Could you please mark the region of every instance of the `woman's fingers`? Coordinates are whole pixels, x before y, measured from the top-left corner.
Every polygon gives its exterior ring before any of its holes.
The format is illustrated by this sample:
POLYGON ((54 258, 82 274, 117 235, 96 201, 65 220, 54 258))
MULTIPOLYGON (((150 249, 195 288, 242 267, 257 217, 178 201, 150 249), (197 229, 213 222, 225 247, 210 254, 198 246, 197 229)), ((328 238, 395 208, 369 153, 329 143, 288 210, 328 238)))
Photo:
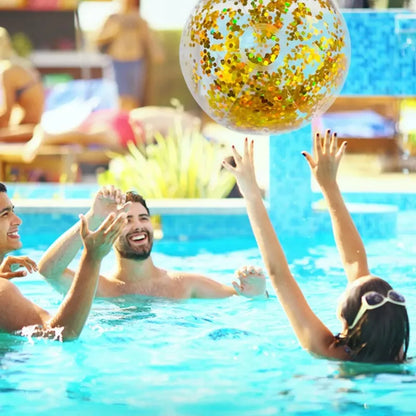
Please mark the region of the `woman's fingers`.
POLYGON ((320 136, 319 132, 317 132, 314 137, 313 143, 314 149, 314 153, 315 157, 320 157, 318 156, 322 153, 322 149, 320 136))
POLYGON ((337 151, 338 147, 337 133, 335 132, 331 135, 330 146, 329 150, 331 154, 333 154, 337 151))
POLYGON ((233 144, 232 146, 232 150, 234 158, 236 162, 237 164, 237 162, 242 160, 242 157, 233 144))
POLYGON ((315 160, 313 158, 308 152, 304 151, 302 153, 303 157, 304 156, 308 163, 311 169, 315 168, 316 164, 315 160))
POLYGON ((347 146, 347 143, 348 142, 344 141, 339 148, 336 154, 336 158, 341 158, 345 151, 347 146))
POLYGON ((329 154, 330 153, 331 139, 330 130, 326 130, 324 137, 323 144, 323 149, 325 154, 329 154))

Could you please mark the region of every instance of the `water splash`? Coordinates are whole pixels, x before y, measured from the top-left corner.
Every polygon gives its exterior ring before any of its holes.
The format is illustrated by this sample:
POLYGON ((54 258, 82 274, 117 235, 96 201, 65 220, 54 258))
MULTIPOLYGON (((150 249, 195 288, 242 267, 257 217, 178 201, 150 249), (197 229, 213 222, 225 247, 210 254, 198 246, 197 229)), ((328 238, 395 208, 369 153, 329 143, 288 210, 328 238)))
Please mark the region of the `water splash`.
POLYGON ((15 334, 28 338, 29 342, 34 343, 33 338, 41 338, 50 339, 56 341, 63 342, 63 333, 64 327, 44 328, 40 325, 31 325, 23 328, 15 334))

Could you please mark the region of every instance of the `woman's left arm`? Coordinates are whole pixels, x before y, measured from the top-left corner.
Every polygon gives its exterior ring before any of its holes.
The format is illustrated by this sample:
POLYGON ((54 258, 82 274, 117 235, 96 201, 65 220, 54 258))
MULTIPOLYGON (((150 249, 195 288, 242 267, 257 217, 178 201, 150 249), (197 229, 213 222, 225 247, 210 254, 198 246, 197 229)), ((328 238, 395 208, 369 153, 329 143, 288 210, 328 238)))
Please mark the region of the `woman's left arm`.
POLYGON ((254 146, 252 141, 249 146, 246 138, 243 157, 233 148, 236 168, 224 161, 224 167, 235 175, 240 190, 245 199, 250 223, 265 265, 279 300, 285 311, 297 337, 302 347, 317 355, 342 359, 344 355, 337 349, 333 348, 335 343, 335 337, 310 308, 300 288, 291 273, 285 254, 273 227, 262 199, 260 190, 256 182, 253 159, 254 146))

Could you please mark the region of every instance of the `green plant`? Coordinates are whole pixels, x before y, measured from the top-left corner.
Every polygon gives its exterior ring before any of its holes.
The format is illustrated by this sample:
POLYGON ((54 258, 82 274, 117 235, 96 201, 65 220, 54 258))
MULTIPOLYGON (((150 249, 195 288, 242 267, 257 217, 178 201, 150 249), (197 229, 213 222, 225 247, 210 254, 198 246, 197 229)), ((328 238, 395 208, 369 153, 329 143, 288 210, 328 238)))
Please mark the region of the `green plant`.
POLYGON ((98 174, 98 181, 100 185, 112 184, 124 191, 135 189, 146 198, 158 199, 165 198, 222 198, 227 196, 235 184, 235 177, 220 167, 224 156, 224 147, 220 144, 208 140, 198 131, 182 131, 178 125, 173 132, 164 137, 160 134, 155 134, 154 140, 151 144, 137 146, 131 143, 128 144, 128 153, 124 155, 114 154, 107 171, 98 174))

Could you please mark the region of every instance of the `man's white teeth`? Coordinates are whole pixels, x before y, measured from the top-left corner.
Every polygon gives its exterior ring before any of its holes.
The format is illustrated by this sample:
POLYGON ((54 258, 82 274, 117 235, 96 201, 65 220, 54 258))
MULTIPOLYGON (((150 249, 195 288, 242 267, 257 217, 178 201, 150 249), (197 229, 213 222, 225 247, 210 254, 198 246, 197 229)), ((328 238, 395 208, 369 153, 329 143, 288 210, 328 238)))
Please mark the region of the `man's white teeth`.
POLYGON ((138 235, 140 236, 136 236, 131 239, 134 241, 139 241, 144 239, 145 237, 145 235, 138 235))
POLYGON ((7 234, 13 236, 18 236, 18 231, 14 231, 16 232, 11 232, 7 234))

